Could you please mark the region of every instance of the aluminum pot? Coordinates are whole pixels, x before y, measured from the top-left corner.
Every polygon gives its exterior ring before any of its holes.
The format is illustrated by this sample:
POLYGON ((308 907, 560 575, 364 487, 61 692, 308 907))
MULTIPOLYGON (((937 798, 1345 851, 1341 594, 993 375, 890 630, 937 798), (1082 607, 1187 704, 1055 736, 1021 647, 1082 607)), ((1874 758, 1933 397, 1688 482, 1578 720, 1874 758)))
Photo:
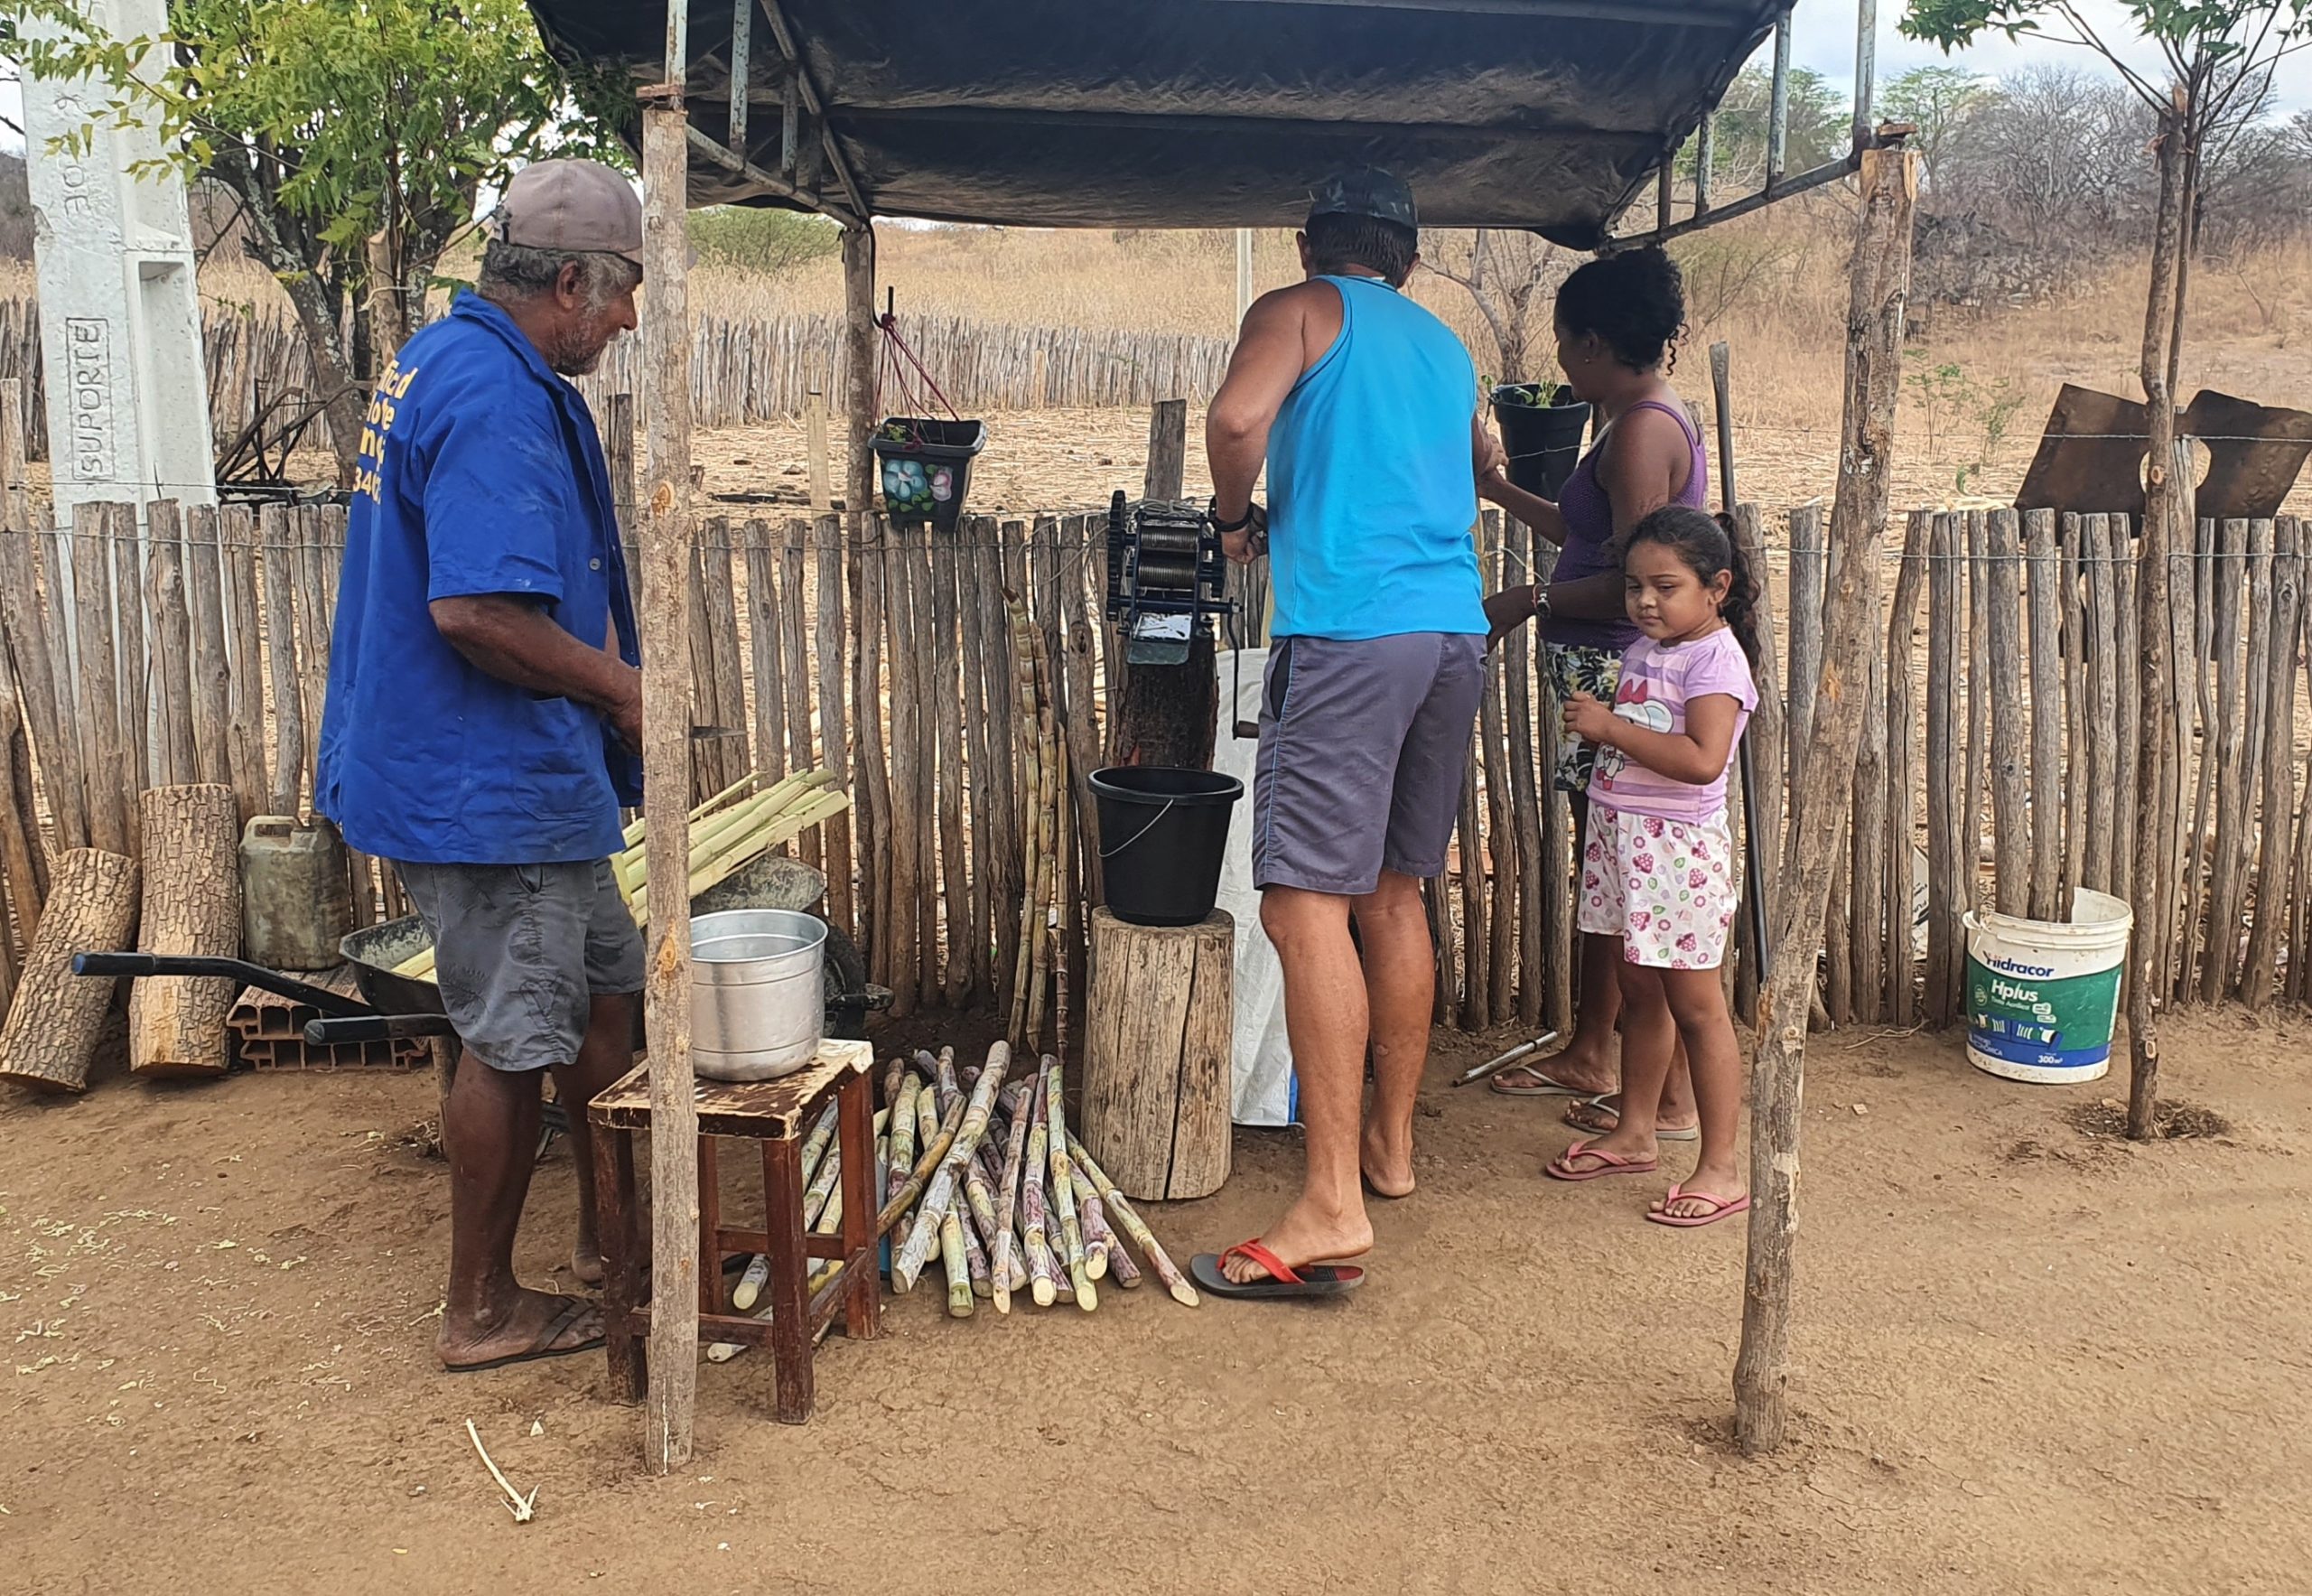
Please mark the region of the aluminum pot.
POLYGON ((775 1078, 800 1070, 815 1058, 824 1034, 825 998, 822 977, 826 925, 810 914, 781 910, 749 909, 695 916, 691 923, 693 973, 693 1065, 697 1077, 744 1083, 775 1078))

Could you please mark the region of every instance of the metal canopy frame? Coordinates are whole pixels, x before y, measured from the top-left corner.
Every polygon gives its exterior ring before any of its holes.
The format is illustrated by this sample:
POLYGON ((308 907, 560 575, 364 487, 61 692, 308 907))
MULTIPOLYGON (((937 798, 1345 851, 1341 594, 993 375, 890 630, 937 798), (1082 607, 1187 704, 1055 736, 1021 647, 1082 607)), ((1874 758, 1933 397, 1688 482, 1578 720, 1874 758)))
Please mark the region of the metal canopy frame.
MULTIPOLYGON (((780 0, 756 0, 733 10, 727 144, 693 127, 686 134, 692 153, 782 200, 854 229, 870 224, 872 206, 828 113, 829 98, 813 74, 780 0), (769 103, 747 91, 756 12, 764 19, 779 55, 780 98, 769 103), (749 140, 758 106, 779 115, 781 157, 774 172, 750 157, 749 140)), ((1859 172, 1863 152, 1881 141, 1874 124, 1876 0, 1858 0, 1851 147, 1842 157, 1794 175, 1785 172, 1793 20, 1785 9, 1774 27, 1767 160, 1759 190, 1726 202, 1713 191, 1714 110, 1704 111, 1692 137, 1696 155, 1688 213, 1678 218, 1675 166, 1687 141, 1667 145, 1649 177, 1655 190, 1655 219, 1650 229, 1607 236, 1599 252, 1666 242, 1849 177, 1859 172)), ((1220 0, 1227 5, 1495 14, 1744 30, 1757 23, 1757 0, 1655 5, 1641 0, 1220 0)), ((1122 110, 1077 111, 984 106, 852 107, 845 117, 876 123, 937 123, 1064 132, 1070 127, 1170 128, 1259 135, 1307 123, 1280 117, 1122 110)), ((1342 121, 1326 123, 1348 138, 1374 135, 1461 136, 1478 132, 1524 144, 1592 135, 1627 136, 1631 129, 1523 125, 1486 128, 1463 124, 1342 121)), ((687 61, 687 0, 668 0, 668 62, 687 61)), ((1647 185, 1641 177, 1615 207, 1619 215, 1647 185)))

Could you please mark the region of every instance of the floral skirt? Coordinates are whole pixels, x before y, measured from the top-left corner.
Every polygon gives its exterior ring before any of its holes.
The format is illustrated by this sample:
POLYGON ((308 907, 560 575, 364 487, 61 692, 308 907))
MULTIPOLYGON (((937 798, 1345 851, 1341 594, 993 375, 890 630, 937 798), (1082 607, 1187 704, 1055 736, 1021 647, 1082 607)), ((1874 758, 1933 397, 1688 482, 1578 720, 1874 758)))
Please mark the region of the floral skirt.
POLYGON ((1577 926, 1581 932, 1622 937, 1627 963, 1678 970, 1717 968, 1723 959, 1739 893, 1730 830, 1724 808, 1704 821, 1678 821, 1609 809, 1593 801, 1588 817, 1577 926))

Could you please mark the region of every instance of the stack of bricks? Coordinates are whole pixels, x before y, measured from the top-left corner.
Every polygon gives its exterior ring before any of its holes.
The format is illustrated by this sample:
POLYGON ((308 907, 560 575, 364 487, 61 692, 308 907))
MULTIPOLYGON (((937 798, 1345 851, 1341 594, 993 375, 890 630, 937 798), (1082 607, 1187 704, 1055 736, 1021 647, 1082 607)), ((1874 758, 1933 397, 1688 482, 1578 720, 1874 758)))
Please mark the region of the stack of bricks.
MULTIPOLYGON (((313 1044, 303 1040, 303 1026, 322 1015, 318 1009, 255 987, 247 987, 239 994, 228 1016, 235 1062, 242 1067, 267 1069, 412 1069, 430 1062, 432 1052, 425 1038, 359 1043, 313 1044)), ((312 984, 358 997, 359 990, 349 967, 306 978, 312 984)))

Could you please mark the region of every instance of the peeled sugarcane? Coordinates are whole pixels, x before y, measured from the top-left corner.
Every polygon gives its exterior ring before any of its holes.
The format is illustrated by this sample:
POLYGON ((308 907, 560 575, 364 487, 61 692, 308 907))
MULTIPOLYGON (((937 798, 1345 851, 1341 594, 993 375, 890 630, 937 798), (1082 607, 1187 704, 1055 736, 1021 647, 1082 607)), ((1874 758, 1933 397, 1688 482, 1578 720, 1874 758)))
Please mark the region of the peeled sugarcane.
MULTIPOLYGON (((945 1160, 958 1133, 965 1106, 960 1103, 953 1115, 938 1122, 934 1131, 918 1138, 928 1143, 918 1154, 914 1171, 878 1213, 876 1223, 877 1235, 890 1237, 894 1258, 900 1248, 899 1224, 945 1160)), ((894 1291, 903 1290, 895 1277, 894 1291)), ((919 1097, 918 1106, 928 1106, 919 1097)))
MULTIPOLYGON (((812 1271, 807 1279, 805 1295, 806 1302, 832 1279, 842 1265, 830 1260, 812 1271)), ((720 1364, 731 1360, 747 1349, 746 1343, 732 1342, 715 1342, 707 1347, 704 1354, 710 1362, 720 1364)), ((769 1321, 772 1317, 772 1309, 767 1306, 751 1314, 758 1321, 769 1321)))
POLYGON ((1077 1140, 1071 1137, 1069 1143, 1074 1165, 1080 1169, 1098 1192, 1107 1213, 1141 1251, 1153 1273, 1163 1282, 1175 1300, 1189 1307, 1198 1306, 1199 1295, 1174 1265, 1130 1202, 1077 1140))
POLYGON ((1020 1259, 1021 1249, 1014 1230, 1022 1164, 1029 1136, 1032 1094, 1007 1087, 1000 1097, 1012 1119, 999 1181, 994 1246, 991 1266, 993 1283, 993 1300, 999 1313, 1009 1314, 1011 1292, 1026 1280, 1026 1268, 1020 1259), (1015 1268, 1019 1273, 1018 1283, 1012 1276, 1015 1268))
POLYGON ((814 1178, 806 1186, 804 1205, 804 1219, 806 1229, 815 1227, 823 1213, 831 1204, 841 1172, 841 1150, 838 1146, 825 1156, 814 1178))
MULTIPOLYGON (((1007 1291, 1025 1285, 1024 1270, 1015 1278, 1003 1278, 1007 1265, 1000 1265, 994 1261, 1001 1237, 994 1199, 994 1183, 998 1176, 991 1143, 985 1137, 964 1170, 966 1241, 975 1237, 984 1239, 991 1286, 999 1278, 1007 1291)), ((981 1277, 978 1268, 974 1268, 974 1285, 978 1286, 981 1277)), ((992 1296, 992 1290, 980 1294, 992 1296)))
POLYGON ((1038 800, 1042 780, 1037 714, 1041 696, 1037 662, 1041 648, 1023 601, 1007 591, 1006 601, 1012 633, 1023 735, 1020 740, 1022 765, 1020 786, 1028 878, 1023 894, 1021 931, 1014 969, 1009 1035, 1025 1038, 1029 977, 1041 900, 1040 881, 1050 852, 1044 833, 1045 812, 1038 800))
POLYGON ((1058 1058, 1047 1054, 1042 1060, 1049 1128, 1051 1194, 1059 1218, 1059 1255, 1067 1270, 1079 1306, 1088 1312, 1096 1309, 1096 1289, 1088 1272, 1085 1246, 1070 1180, 1061 1069, 1058 1058))
POLYGON ((962 1125, 924 1196, 918 1220, 893 1264, 893 1277, 912 1283, 928 1260, 937 1221, 947 1213, 956 1199, 962 1171, 984 1135, 1009 1054, 1008 1045, 999 1041, 992 1046, 989 1065, 968 1102, 962 1125))
POLYGON ((1104 1202, 1079 1165, 1071 1161, 1070 1176, 1086 1236, 1088 1271, 1095 1269, 1094 1259, 1098 1260, 1095 1280, 1112 1273, 1119 1283, 1130 1289, 1142 1283, 1142 1274, 1107 1219, 1104 1202))
POLYGON ((1032 1297, 1038 1307, 1050 1307, 1057 1296, 1055 1268, 1047 1240, 1047 1218, 1044 1187, 1049 1134, 1044 1092, 1039 1084, 1030 1107, 1031 1121, 1026 1151, 1021 1198, 1024 1242, 1032 1297))
POLYGON ((888 1183, 880 1189, 886 1202, 894 1194, 914 1163, 918 1132, 918 1118, 911 1092, 903 1101, 901 1096, 909 1078, 900 1060, 894 1059, 887 1077, 886 1099, 891 1106, 888 1183))
MULTIPOLYGON (((928 1161, 936 1169, 952 1143, 952 1134, 944 1141, 940 1135, 942 1125, 959 1125, 963 1105, 957 1104, 954 1117, 943 1117, 937 1109, 935 1089, 927 1084, 915 1089, 914 1112, 918 1143, 937 1143, 938 1158, 928 1158, 931 1149, 926 1146, 910 1178, 885 1200, 885 1212, 899 1209, 890 1233, 890 1256, 894 1265, 914 1232, 919 1214, 911 1220, 907 1211, 922 1191, 928 1173, 924 1166, 928 1161)), ((904 1294, 912 1288, 913 1278, 902 1278, 894 1265, 890 1272, 891 1285, 895 1294, 904 1294)))
POLYGON ((950 1205, 948 1216, 956 1221, 967 1272, 966 1282, 968 1290, 975 1297, 992 1297, 992 1281, 987 1254, 965 1201, 959 1198, 950 1205))
MULTIPOLYGON (((833 1138, 837 1121, 836 1105, 830 1104, 816 1123, 806 1139, 801 1154, 801 1177, 808 1192, 833 1138)), ((768 1282, 769 1260, 766 1255, 753 1255, 732 1292, 733 1310, 743 1312, 752 1308, 768 1282)))

